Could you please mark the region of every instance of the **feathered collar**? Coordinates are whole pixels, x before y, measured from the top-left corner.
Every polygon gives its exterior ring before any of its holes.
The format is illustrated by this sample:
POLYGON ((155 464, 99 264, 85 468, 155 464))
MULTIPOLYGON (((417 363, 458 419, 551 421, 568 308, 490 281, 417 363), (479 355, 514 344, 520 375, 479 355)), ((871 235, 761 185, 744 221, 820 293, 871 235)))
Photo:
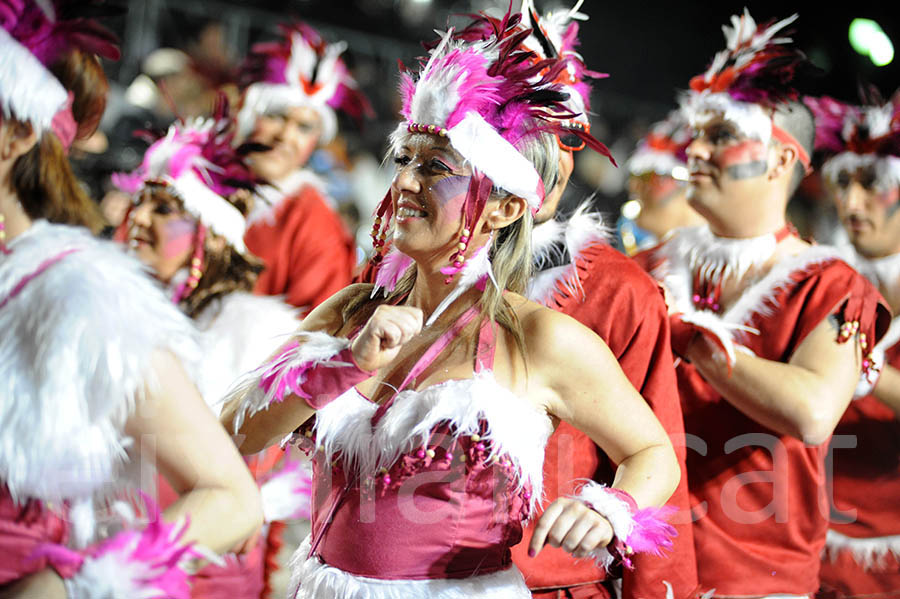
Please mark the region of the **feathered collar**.
POLYGON ((845 259, 874 285, 881 290, 892 290, 900 286, 900 253, 894 254, 880 258, 870 259, 860 255, 855 249, 850 246, 846 249, 845 259))
MULTIPOLYGON (((693 239, 705 240, 712 235, 705 226, 675 230, 675 234, 655 252, 655 257, 663 259, 650 274, 665 287, 675 311, 688 315, 702 314, 705 320, 715 321, 729 330, 731 334, 743 336, 754 331, 748 328, 755 315, 770 316, 777 308, 776 295, 782 290, 795 283, 795 274, 806 271, 816 265, 841 259, 839 251, 827 246, 812 246, 797 254, 779 261, 767 273, 745 288, 739 299, 721 314, 696 308, 693 301, 695 274, 700 270, 721 277, 738 274, 743 277, 752 265, 763 263, 770 258, 774 249, 768 250, 772 241, 760 241, 760 237, 747 241, 755 242, 748 245, 750 256, 736 256, 732 261, 719 259, 704 260, 700 257, 691 254, 690 249, 694 248, 693 239)), ((732 257, 732 251, 736 246, 731 246, 722 255, 727 258, 732 257)))
POLYGON ((313 186, 324 198, 326 186, 324 181, 309 169, 300 169, 276 184, 259 187, 254 198, 254 205, 247 219, 248 228, 260 220, 270 225, 275 225, 275 215, 278 209, 285 200, 291 198, 305 186, 313 186))
POLYGON ((590 211, 591 201, 590 199, 580 205, 568 220, 563 221, 555 219, 547 221, 535 227, 532 235, 533 265, 536 273, 530 282, 527 295, 532 300, 545 305, 557 290, 570 295, 583 294, 578 264, 587 259, 587 250, 599 244, 608 245, 613 232, 604 222, 601 214, 590 211))
POLYGON ((679 258, 686 261, 687 267, 703 281, 716 285, 730 278, 740 281, 751 269, 763 266, 773 255, 777 245, 776 233, 769 233, 757 237, 738 239, 720 237, 713 234, 707 225, 680 229, 659 251, 668 259, 679 258))
POLYGON ((373 427, 372 420, 379 406, 351 389, 317 412, 315 426, 316 444, 328 462, 339 459, 346 470, 364 476, 373 476, 384 468, 390 469, 402 455, 421 449, 427 450, 433 430, 440 425, 447 425, 456 439, 480 434, 488 452, 487 461, 508 459, 516 467, 519 487, 530 485, 532 510, 538 505, 541 497, 544 447, 553 429, 548 415, 538 410, 498 383, 490 370, 475 373, 471 379, 451 380, 419 390, 407 390, 400 392, 382 418, 373 427))

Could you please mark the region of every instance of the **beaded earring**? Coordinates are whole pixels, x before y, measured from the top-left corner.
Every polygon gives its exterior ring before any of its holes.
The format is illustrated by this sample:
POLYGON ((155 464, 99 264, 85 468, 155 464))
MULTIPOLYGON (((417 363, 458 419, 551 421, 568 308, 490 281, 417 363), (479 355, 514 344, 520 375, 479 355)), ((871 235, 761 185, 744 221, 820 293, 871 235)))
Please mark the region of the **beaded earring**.
POLYGON ((191 295, 198 285, 203 273, 202 268, 204 256, 204 245, 206 234, 206 228, 202 223, 198 223, 196 234, 195 247, 194 253, 191 259, 190 266, 189 277, 183 284, 179 285, 173 298, 173 303, 178 304, 184 299, 191 295))
POLYGON ((387 233, 389 229, 392 212, 392 201, 390 189, 376 208, 373 226, 370 236, 372 239, 374 253, 371 259, 372 263, 377 264, 381 262, 384 257, 387 233))
POLYGON ((10 252, 6 245, 5 217, 1 212, 0 214, 0 251, 4 254, 9 254, 10 252))

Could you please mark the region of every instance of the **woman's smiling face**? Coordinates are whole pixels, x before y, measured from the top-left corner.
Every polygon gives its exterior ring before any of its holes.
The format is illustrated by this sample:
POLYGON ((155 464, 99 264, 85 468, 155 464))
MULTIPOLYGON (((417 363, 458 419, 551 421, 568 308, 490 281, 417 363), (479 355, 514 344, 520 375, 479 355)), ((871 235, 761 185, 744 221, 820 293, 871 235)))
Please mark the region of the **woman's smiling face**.
POLYGON ((414 257, 418 254, 429 255, 444 255, 454 250, 462 225, 462 214, 472 172, 463 159, 451 146, 447 138, 426 134, 409 134, 400 139, 394 150, 395 173, 391 187, 392 200, 395 219, 394 243, 398 249, 414 257))
POLYGON ((197 226, 196 220, 183 209, 181 202, 159 186, 149 186, 140 192, 138 202, 132 210, 128 232, 128 241, 136 255, 141 261, 154 270, 158 279, 167 283, 179 269, 188 264, 193 252, 197 226))

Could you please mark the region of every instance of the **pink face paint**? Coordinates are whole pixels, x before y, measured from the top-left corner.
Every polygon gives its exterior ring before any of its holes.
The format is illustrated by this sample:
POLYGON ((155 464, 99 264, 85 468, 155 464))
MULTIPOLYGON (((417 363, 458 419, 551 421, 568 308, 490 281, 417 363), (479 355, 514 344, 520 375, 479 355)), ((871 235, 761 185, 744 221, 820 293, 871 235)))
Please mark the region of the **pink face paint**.
POLYGON ((471 176, 450 176, 442 179, 433 185, 430 189, 432 196, 439 206, 452 209, 457 207, 461 210, 462 205, 466 197, 471 180, 471 176))
POLYGON ((767 171, 766 147, 762 142, 754 140, 747 140, 723 149, 714 156, 713 160, 719 168, 733 179, 743 179, 757 177, 762 175, 767 171))
POLYGON ((179 218, 166 222, 163 226, 162 253, 163 257, 168 259, 179 255, 191 249, 193 242, 196 229, 196 222, 191 219, 183 218, 179 218))

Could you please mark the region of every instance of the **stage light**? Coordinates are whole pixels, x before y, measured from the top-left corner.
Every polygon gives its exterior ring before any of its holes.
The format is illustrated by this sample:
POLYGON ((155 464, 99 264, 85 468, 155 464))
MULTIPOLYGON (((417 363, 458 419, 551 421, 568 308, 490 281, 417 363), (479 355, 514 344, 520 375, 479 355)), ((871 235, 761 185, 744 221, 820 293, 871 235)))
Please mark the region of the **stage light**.
POLYGON ((877 22, 871 19, 857 18, 851 22, 848 33, 851 46, 860 54, 869 57, 873 64, 880 67, 890 64, 895 56, 892 42, 884 32, 877 22))

